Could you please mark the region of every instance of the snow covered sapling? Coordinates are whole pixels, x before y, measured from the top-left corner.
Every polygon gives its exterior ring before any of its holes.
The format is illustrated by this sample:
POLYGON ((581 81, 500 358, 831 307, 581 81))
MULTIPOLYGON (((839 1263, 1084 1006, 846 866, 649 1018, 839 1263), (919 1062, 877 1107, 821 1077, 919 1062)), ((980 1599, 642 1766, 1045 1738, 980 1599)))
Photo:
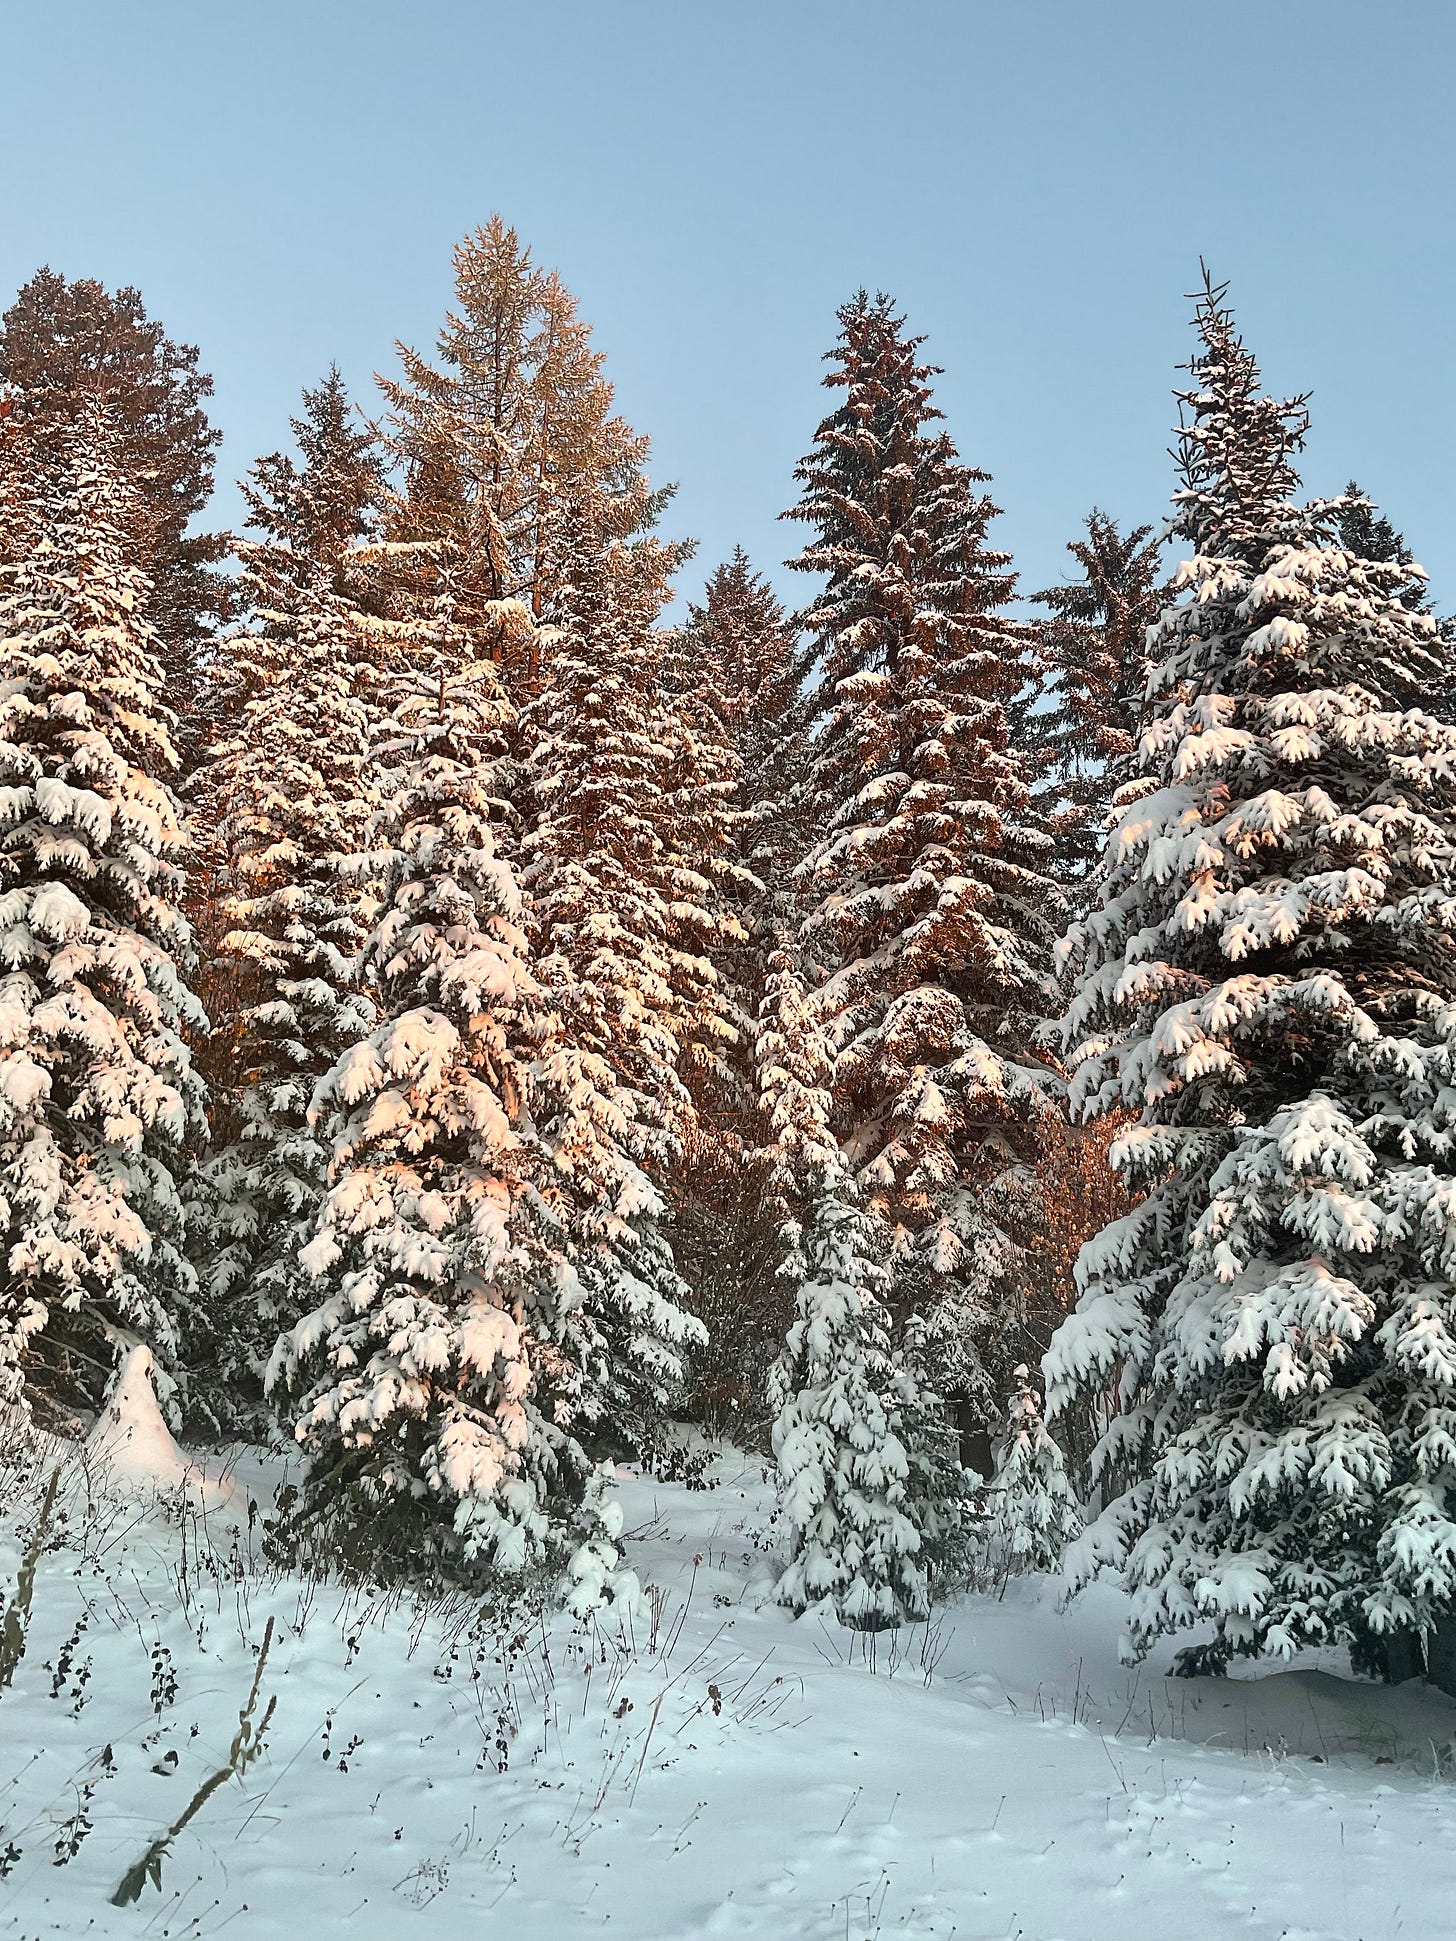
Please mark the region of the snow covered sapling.
POLYGON ((828 1048, 787 950, 773 958, 760 1053, 765 1103, 781 1152, 786 1268, 796 1282, 795 1315, 771 1383, 777 1412, 772 1438, 789 1555, 774 1596, 798 1614, 827 1599, 844 1625, 872 1632, 925 1616, 929 1601, 920 1531, 910 1512, 911 1456, 900 1434, 905 1379, 890 1360, 883 1233, 858 1204, 855 1187, 828 1125, 828 1048))
POLYGON ((1212 1620, 1217 1642, 1198 1662, 1367 1636, 1422 1638, 1456 1605, 1456 1086, 1456 731, 1407 701, 1439 676, 1434 622, 1403 599, 1410 567, 1353 555, 1339 538, 1339 503, 1297 504, 1293 461, 1308 422, 1302 403, 1270 400, 1218 289, 1203 292, 1183 430, 1176 527, 1190 549, 1156 634, 1151 716, 1141 742, 1150 791, 1121 811, 1099 868, 1094 907, 1067 940, 1073 993, 1065 1026, 1075 1109, 1086 1116, 1135 1114, 1111 1150, 1126 1185, 1146 1197, 1085 1247, 1077 1270, 1083 1296, 1046 1357, 1053 1411, 1081 1396, 1110 1396, 1116 1406, 1093 1467, 1115 1496, 1068 1557, 1078 1583, 1104 1562, 1126 1567, 1134 1648, 1181 1627, 1212 1620))
POLYGON ((996 1470, 989 1501, 995 1550, 1010 1571, 1047 1571, 1056 1567, 1068 1543, 1082 1532, 1082 1520, 1060 1448, 1048 1431, 1043 1416, 1041 1395, 1032 1384, 1029 1368, 1024 1363, 1014 1370, 1015 1387, 1008 1403, 1006 1429, 996 1453, 996 1470))
POLYGON ((383 1020, 367 1039, 341 1057, 317 1095, 333 1136, 332 1184, 303 1264, 319 1278, 321 1298, 278 1345, 272 1374, 293 1391, 296 1435, 308 1458, 304 1514, 351 1511, 361 1544, 398 1568, 433 1559, 457 1570, 517 1573, 563 1553, 587 1467, 569 1431, 576 1379, 561 1346, 576 1285, 540 1185, 546 1161, 531 1119, 531 1056, 540 1036, 537 990, 527 964, 520 892, 493 836, 501 805, 492 788, 507 714, 490 670, 438 666, 403 698, 379 758, 398 781, 378 814, 379 851, 369 859, 383 880, 385 900, 362 957, 383 1020))
POLYGON ((8 525, 26 543, 0 562, 0 921, 7 941, 0 983, 0 1241, 7 1271, 0 1295, 0 1398, 57 1407, 99 1403, 117 1351, 140 1339, 152 1347, 167 1397, 195 1285, 184 1255, 183 1178, 203 1128, 203 1096, 183 1035, 204 1021, 187 981, 192 936, 179 908, 185 840, 170 777, 176 765, 155 640, 147 618, 148 586, 126 549, 137 515, 114 463, 111 425, 94 400, 50 442, 47 463, 32 443, 27 476, 9 487, 27 492, 31 511, 8 525))

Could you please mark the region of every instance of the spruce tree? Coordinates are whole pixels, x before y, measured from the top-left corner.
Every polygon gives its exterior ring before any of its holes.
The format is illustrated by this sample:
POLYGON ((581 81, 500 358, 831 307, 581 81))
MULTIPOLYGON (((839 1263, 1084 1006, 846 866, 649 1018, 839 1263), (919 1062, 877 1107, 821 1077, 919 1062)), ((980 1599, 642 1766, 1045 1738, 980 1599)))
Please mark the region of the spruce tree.
MULTIPOLYGON (((1350 481, 1335 508, 1335 529, 1341 546, 1355 557, 1400 567, 1404 577, 1395 592, 1403 605, 1414 612, 1433 615, 1440 638, 1449 646, 1456 638, 1456 617, 1436 615, 1425 571, 1415 560, 1403 536, 1356 482, 1350 481)), ((1449 721, 1456 718, 1456 686, 1448 669, 1443 669, 1439 688, 1412 692, 1408 698, 1415 705, 1427 707, 1449 721)))
POLYGON ((1082 1532, 1082 1520, 1060 1448, 1045 1426, 1041 1396, 1032 1384, 1030 1369, 1023 1363, 1013 1371, 1013 1391, 1008 1402, 1006 1427, 997 1451, 995 1475, 989 1503, 994 1548, 1008 1571, 1050 1571, 1056 1567, 1068 1545, 1082 1532))
POLYGON ((1111 1502, 1071 1554, 1074 1583, 1104 1562, 1126 1566, 1134 1645, 1209 1620, 1216 1636, 1186 1667, 1338 1640, 1428 1635, 1456 1598, 1455 1466, 1449 1429, 1456 1392, 1453 1064, 1456 1053, 1456 732, 1404 700, 1438 672, 1434 624, 1404 601, 1405 567, 1352 555, 1340 540, 1341 503, 1298 504, 1294 463, 1308 424, 1303 402, 1269 399, 1219 289, 1202 293, 1182 431, 1175 528, 1189 549, 1160 627, 1142 755, 1152 789, 1120 814, 1098 872, 1096 905, 1068 939, 1074 990, 1065 1028, 1077 1112, 1134 1114, 1112 1156, 1140 1203, 1085 1248, 1077 1271, 1085 1293, 1046 1358, 1052 1407, 1106 1393, 1115 1407, 1093 1467, 1111 1502))
POLYGON ((745 931, 752 933, 754 970, 745 970, 749 1017, 753 1016, 763 992, 763 967, 777 924, 792 896, 791 875, 798 858, 797 819, 801 814, 808 731, 808 702, 804 691, 809 671, 796 631, 770 587, 740 548, 709 578, 701 605, 691 605, 679 640, 684 690, 694 709, 733 750, 731 839, 738 904, 745 931))
POLYGON ((186 1263, 183 1183, 203 1125, 203 1095, 183 1034, 204 1022, 187 980, 192 939, 179 907, 185 842, 171 780, 176 764, 157 642, 148 618, 149 587, 129 548, 138 518, 107 409, 92 398, 44 446, 26 445, 27 470, 8 489, 29 501, 9 529, 26 541, 0 558, 0 778, 5 783, 0 848, 6 955, 0 986, 0 1208, 7 1275, 0 1303, 0 1394, 51 1410, 98 1404, 117 1356, 138 1341, 153 1350, 167 1398, 195 1311, 194 1283, 186 1263))
POLYGON ((316 1097, 333 1144, 331 1184, 303 1266, 318 1279, 317 1303, 277 1345, 271 1381, 290 1390, 296 1435, 307 1457, 304 1515, 350 1514, 358 1542, 382 1562, 413 1566, 430 1559, 456 1571, 519 1573, 560 1556, 584 1489, 585 1463, 569 1429, 578 1385, 563 1347, 576 1288, 543 1184, 548 1164, 533 1119, 535 1060, 543 1031, 516 881, 494 842, 503 807, 496 790, 509 714, 492 671, 422 647, 414 675, 374 753, 390 784, 375 825, 384 902, 363 950, 363 970, 382 1017, 372 1034, 340 1057, 316 1097))
POLYGON ((1169 594, 1160 565, 1161 541, 1146 524, 1124 534, 1107 514, 1095 508, 1086 521, 1087 537, 1067 543, 1080 577, 1031 596, 1051 614, 1035 628, 1037 707, 1025 720, 1029 737, 1042 764, 1058 876, 1073 881, 1085 876, 1101 849, 1102 832, 1119 788, 1132 781, 1147 672, 1147 635, 1169 594))
POLYGON ((864 1210, 831 1126, 831 1060, 815 1007, 785 941, 772 956, 758 1049, 763 1098, 776 1149, 784 1276, 793 1288, 794 1315, 770 1382, 773 1444, 788 1553, 774 1596, 798 1614, 828 1598, 843 1625, 871 1632, 922 1618, 929 1609, 923 1538, 915 1516, 913 1455, 902 1433, 904 1415, 921 1401, 913 1384, 891 1357, 886 1301, 890 1286, 884 1227, 864 1210))
POLYGON ((709 579, 704 598, 671 642, 670 686, 682 751, 680 791, 698 806, 688 826, 713 924, 699 940, 716 976, 709 1030, 689 1046, 683 1074, 691 1108, 671 1186, 674 1250, 710 1339, 696 1366, 695 1408, 718 1429, 750 1430, 763 1403, 766 1368, 781 1346, 785 1325, 774 1222, 764 1216, 770 1156, 758 1107, 754 1044, 775 930, 790 908, 807 741, 802 655, 780 604, 740 550, 709 579))
POLYGON ((1400 532, 1356 482, 1351 479, 1334 510, 1334 530, 1343 549, 1354 557, 1408 569, 1395 591, 1402 605, 1417 613, 1430 613, 1432 606, 1426 577, 1400 532))
POLYGON ((551 1154, 564 1204, 569 1251, 586 1296, 576 1324, 585 1385, 583 1409, 604 1438, 647 1449, 682 1388, 685 1354, 704 1332, 683 1307, 686 1292, 670 1252, 663 1184, 676 1159, 686 1101, 678 1064, 694 990, 701 988, 703 967, 673 945, 674 860, 663 838, 664 799, 672 758, 654 707, 661 648, 629 557, 587 506, 560 530, 564 558, 546 617, 550 630, 549 680, 523 717, 530 811, 523 852, 536 971, 559 1026, 540 1060, 540 1128, 551 1154))
POLYGON ((244 1411, 261 1397, 261 1376, 276 1339, 309 1302, 309 1278, 298 1257, 315 1229, 329 1155, 309 1113, 315 1086, 373 1022, 370 1003, 355 986, 352 966, 365 934, 359 886, 349 869, 366 842, 369 731, 379 704, 381 646, 374 628, 351 596, 360 574, 353 548, 372 534, 380 493, 378 461, 350 424, 344 387, 335 372, 304 398, 304 417, 294 421, 303 463, 279 452, 259 461, 244 488, 258 538, 238 542, 240 592, 251 619, 223 642, 219 705, 229 724, 200 783, 220 852, 217 960, 213 975, 217 1150, 209 1166, 213 1200, 207 1269, 216 1305, 218 1397, 223 1410, 244 1411))
POLYGON ((916 1310, 934 1387, 971 1399, 987 1423, 995 1416, 996 1362, 1015 1311, 1019 1229, 1035 1214, 1027 1161, 1051 1076, 1032 1041, 1049 1003, 1050 949, 1060 910, 1047 870, 1050 843, 1033 816, 1025 767, 1008 744, 1007 712, 1020 686, 1026 639, 1003 612, 1014 585, 1007 557, 986 545, 993 505, 937 423, 927 366, 889 298, 860 296, 840 311, 841 334, 826 383, 844 394, 797 473, 804 492, 790 515, 814 529, 795 566, 827 581, 802 615, 819 657, 809 798, 812 843, 798 875, 808 907, 801 941, 818 968, 833 1058, 833 1120, 865 1207, 892 1235, 893 1306, 899 1317, 916 1310))
POLYGON ((335 364, 317 386, 303 390, 301 415, 289 419, 298 455, 279 450, 260 458, 241 487, 248 509, 248 527, 273 548, 274 569, 281 573, 290 560, 299 583, 323 583, 338 596, 359 599, 371 590, 361 573, 364 544, 378 539, 387 498, 385 457, 372 431, 360 421, 350 401, 347 386, 335 364))
POLYGON ((0 386, 13 386, 38 437, 59 437, 91 398, 106 405, 119 469, 132 483, 124 509, 129 555, 151 582, 150 617, 175 708, 188 708, 199 690, 207 630, 219 607, 226 585, 215 568, 225 551, 225 538, 193 529, 211 497, 216 450, 222 439, 205 414, 213 380, 199 368, 197 347, 174 342, 147 312, 137 289, 126 287, 110 292, 92 278, 68 279, 44 266, 26 284, 0 320, 0 386))

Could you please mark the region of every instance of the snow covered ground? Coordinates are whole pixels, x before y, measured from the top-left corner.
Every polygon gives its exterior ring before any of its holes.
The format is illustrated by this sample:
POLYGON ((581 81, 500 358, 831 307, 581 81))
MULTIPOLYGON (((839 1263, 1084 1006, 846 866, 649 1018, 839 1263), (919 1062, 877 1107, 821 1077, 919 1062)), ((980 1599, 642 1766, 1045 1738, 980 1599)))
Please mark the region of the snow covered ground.
MULTIPOLYGON (((1120 1593, 1098 1585, 1068 1611, 1043 1579, 957 1602, 915 1631, 869 1641, 765 1606, 772 1495, 757 1464, 724 1454, 703 1491, 626 1476, 619 1482, 631 1552, 652 1610, 623 1637, 584 1634, 561 1618, 511 1638, 460 1601, 423 1611, 393 1598, 352 1595, 268 1570, 248 1508, 270 1482, 258 1467, 193 1495, 183 1515, 134 1497, 86 1509, 74 1477, 63 1496, 66 1536, 39 1564, 27 1652, 0 1703, 0 1933, 17 1936, 258 1937, 510 1936, 510 1941, 759 1937, 764 1941, 1115 1941, 1240 1936, 1255 1941, 1414 1941, 1451 1932, 1456 1850, 1450 1838, 1456 1705, 1421 1685, 1388 1691, 1317 1664, 1223 1682, 1166 1680, 1167 1647, 1135 1671, 1119 1665, 1120 1593), (227 1756, 271 1620, 253 1725, 273 1706, 258 1760, 207 1798, 129 1908, 108 1904, 120 1881, 227 1756)), ((9 1525, 0 1544, 0 1597, 14 1588, 21 1547, 9 1525)))

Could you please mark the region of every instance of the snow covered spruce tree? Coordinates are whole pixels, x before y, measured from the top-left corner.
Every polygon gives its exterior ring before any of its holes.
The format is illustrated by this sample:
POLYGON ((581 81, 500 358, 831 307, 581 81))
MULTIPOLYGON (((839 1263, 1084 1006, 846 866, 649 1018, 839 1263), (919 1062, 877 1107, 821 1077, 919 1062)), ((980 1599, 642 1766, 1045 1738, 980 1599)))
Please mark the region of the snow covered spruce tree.
POLYGON ((223 434, 207 422, 213 379, 200 369, 198 349, 171 340, 132 286, 109 291, 91 277, 71 280, 44 266, 25 283, 0 319, 0 382, 23 394, 26 414, 42 438, 74 421, 88 399, 105 405, 116 470, 129 482, 125 504, 114 509, 130 522, 124 529, 127 557, 149 582, 148 614, 170 704, 179 718, 172 739, 196 749, 190 710, 204 683, 202 668, 226 581, 216 567, 228 550, 225 534, 197 530, 213 491, 215 455, 223 434))
POLYGON ((546 685, 523 717, 530 806, 523 865, 536 970, 556 1023, 539 1063, 539 1121, 564 1203, 569 1252, 585 1295, 573 1325, 583 1376, 583 1417, 606 1443, 649 1448, 682 1388, 685 1354, 704 1332, 688 1311, 667 1235, 663 1183, 675 1160, 686 1099, 677 1065, 692 991, 703 984, 705 968, 673 947, 672 857, 663 839, 664 792, 672 755, 654 713, 659 646, 630 552, 583 508, 558 529, 563 558, 553 565, 546 685))
POLYGON ((1157 663, 1141 758, 1155 786, 1121 813, 1101 864, 1096 905, 1068 938, 1074 993, 1065 1027, 1079 1112, 1137 1114, 1113 1150, 1125 1182, 1146 1198, 1084 1249, 1078 1271, 1085 1293, 1046 1357, 1053 1409, 1087 1393, 1110 1394, 1114 1412, 1094 1465, 1110 1503, 1070 1555, 1074 1583, 1105 1563, 1126 1566, 1134 1648, 1180 1627, 1211 1621, 1216 1637, 1186 1660, 1187 1668, 1345 1638, 1395 1641, 1429 1634, 1456 1602, 1456 1464, 1450 1431, 1456 1399, 1456 893, 1456 733, 1404 700, 1438 673, 1433 622, 1401 600, 1407 568, 1352 555, 1338 539, 1339 502, 1298 505, 1294 461, 1308 423, 1303 403, 1269 399, 1218 289, 1204 290, 1182 432, 1175 529, 1189 548, 1154 643, 1157 663))
POLYGON ((777 1159, 785 1278, 793 1285, 794 1313, 780 1359, 771 1374, 772 1437, 788 1556, 774 1596, 798 1614, 828 1599, 842 1624, 873 1632, 926 1616, 929 1601, 922 1535, 915 1516, 912 1455, 901 1432, 906 1408, 918 1401, 910 1380, 891 1358, 885 1231, 865 1210, 830 1123, 831 1060, 818 1016, 785 939, 772 957, 757 1050, 764 1104, 777 1159))
POLYGON ((1081 575, 1031 597, 1050 614, 1034 628, 1037 706, 1024 721, 1045 773, 1040 788, 1046 799, 1058 878, 1083 879, 1100 852, 1104 827, 1119 789, 1132 780, 1147 674, 1147 635, 1169 594, 1160 565, 1161 541, 1146 524, 1124 534, 1108 515, 1095 508, 1086 521, 1087 537, 1067 544, 1081 575))
POLYGON ((358 569, 351 548, 370 537, 382 490, 378 462, 368 440, 351 426, 345 389, 336 371, 304 398, 304 415, 294 423, 303 463, 279 452, 259 461, 244 487, 257 539, 238 541, 239 585, 252 619, 222 643, 216 706, 228 723, 199 788, 214 821, 223 888, 214 920, 221 931, 213 980, 216 1152, 208 1168, 212 1190, 207 1270, 213 1294, 218 1407, 247 1415, 261 1400, 261 1378, 276 1339, 313 1300, 299 1253, 313 1234, 326 1181, 328 1151, 309 1113, 315 1086, 373 1023, 372 1007, 356 986, 352 966, 364 936, 359 884, 349 876, 350 859, 364 846, 370 725, 377 707, 382 646, 356 602, 358 569))
POLYGON ((562 1347, 575 1285, 542 1184, 546 1161, 532 1120, 532 1062, 542 1029, 515 877, 495 846, 501 806, 491 783, 500 766, 507 712, 492 671, 425 650, 375 753, 392 781, 374 826, 385 900, 362 953, 366 978, 382 1016, 374 1031, 340 1058, 316 1095, 333 1143, 332 1181, 302 1265, 317 1278, 316 1304, 278 1344, 269 1380, 290 1390, 295 1432, 308 1460, 302 1513, 333 1518, 342 1508, 372 1562, 408 1566, 431 1558, 457 1571, 522 1572, 559 1554, 582 1494, 587 1466, 569 1430, 577 1381, 562 1347))
POLYGON ((165 1400, 172 1399, 179 1346, 195 1315, 195 1283, 185 1259, 184 1181, 203 1129, 203 1094, 183 1034, 204 1021, 187 979, 193 944, 179 907, 185 842, 170 778, 176 766, 155 638, 147 618, 148 584, 127 550, 137 516, 114 460, 115 443, 105 407, 88 399, 70 422, 25 447, 26 476, 7 485, 30 502, 7 526, 7 552, 0 562, 0 890, 6 946, 0 985, 0 1223, 7 1274, 0 1300, 0 1394, 52 1412, 99 1403, 116 1358, 137 1342, 153 1350, 165 1400))
POLYGON ((1334 509, 1335 531, 1342 549, 1360 558, 1405 568, 1403 580, 1393 589, 1403 605, 1414 612, 1429 613, 1433 609, 1426 576, 1403 536, 1357 483, 1351 479, 1334 509))
MULTIPOLYGON (((1433 615, 1449 663, 1450 644, 1456 641, 1456 616, 1436 614, 1424 569, 1417 563, 1402 534, 1355 481, 1348 482, 1335 513, 1336 533, 1344 550, 1367 560, 1401 566, 1405 576, 1396 590, 1401 603, 1412 611, 1433 615)), ((1447 720, 1456 719, 1456 684, 1447 665, 1437 690, 1424 689, 1408 698, 1447 720)))
POLYGON ((754 1044, 774 929, 787 912, 791 873, 802 851, 796 836, 807 742, 802 658, 796 637, 770 588, 740 550, 710 578, 704 598, 671 643, 669 685, 694 766, 681 774, 681 793, 696 797, 700 895, 710 906, 714 927, 700 942, 715 971, 718 1003, 710 1015, 718 1031, 692 1046, 683 1073, 691 1107, 671 1185, 674 1254, 709 1333, 708 1348, 695 1364, 691 1407, 715 1428, 732 1432, 762 1418, 767 1367, 782 1346, 786 1323, 777 1269, 777 1224, 765 1214, 770 1156, 758 1107, 754 1044))
POLYGON ((691 605, 677 644, 685 694, 694 711, 710 722, 734 753, 731 838, 736 873, 733 882, 745 931, 751 933, 753 969, 743 969, 750 985, 744 996, 751 1019, 763 995, 767 960, 791 890, 791 874, 799 858, 794 824, 801 810, 808 735, 808 703, 804 690, 810 671, 796 631, 769 586, 740 548, 709 578, 701 605, 691 605))
POLYGON ((841 334, 826 383, 844 393, 797 473, 804 491, 790 515, 814 529, 795 565, 827 580, 801 617, 820 656, 808 798, 812 843, 798 876, 808 908, 801 943, 818 972, 833 1061, 833 1121, 865 1204, 890 1232, 895 1317, 920 1316, 914 1335, 933 1387, 966 1403, 984 1425, 996 1421, 1004 1374, 1020 1358, 1019 1237, 1036 1218, 1032 1128, 1056 1082, 1032 1042, 1050 1002, 1050 955, 1061 906, 1046 872, 1050 842, 1031 814, 1029 781, 1008 741, 1006 715, 1020 682, 1025 637, 1001 612, 1014 586, 1007 558, 985 544, 994 507, 936 422, 928 367, 889 298, 861 295, 839 312, 841 334))
POLYGON ((1006 1428, 996 1454, 995 1474, 989 1499, 993 1548, 1009 1572, 1054 1570, 1069 1543, 1082 1532, 1082 1520, 1061 1450, 1046 1427, 1041 1396, 1032 1384, 1030 1369, 1023 1363, 1013 1371, 1014 1388, 1008 1404, 1006 1428))

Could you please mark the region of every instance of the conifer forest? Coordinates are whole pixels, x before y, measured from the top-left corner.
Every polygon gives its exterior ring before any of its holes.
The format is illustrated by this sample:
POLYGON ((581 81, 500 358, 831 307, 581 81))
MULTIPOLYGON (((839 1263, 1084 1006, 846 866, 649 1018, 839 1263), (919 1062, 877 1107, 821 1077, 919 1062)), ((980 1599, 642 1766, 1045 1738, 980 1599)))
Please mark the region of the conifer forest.
POLYGON ((276 409, 277 444, 246 467, 236 531, 214 516, 220 441, 208 361, 136 289, 43 267, 4 301, 0 344, 0 1925, 18 1935, 455 1935, 1093 1940, 1133 1933, 1340 1941, 1447 1932, 1456 1683, 1456 623, 1400 532, 1412 509, 1307 483, 1312 400, 1267 386, 1230 285, 1192 249, 1184 365, 1146 377, 1169 394, 1165 499, 1128 520, 1089 504, 1052 586, 1028 585, 999 534, 998 486, 942 403, 957 349, 872 285, 824 312, 822 387, 803 389, 778 559, 697 556, 570 283, 500 214, 459 240, 439 328, 356 394, 334 366, 276 409))

